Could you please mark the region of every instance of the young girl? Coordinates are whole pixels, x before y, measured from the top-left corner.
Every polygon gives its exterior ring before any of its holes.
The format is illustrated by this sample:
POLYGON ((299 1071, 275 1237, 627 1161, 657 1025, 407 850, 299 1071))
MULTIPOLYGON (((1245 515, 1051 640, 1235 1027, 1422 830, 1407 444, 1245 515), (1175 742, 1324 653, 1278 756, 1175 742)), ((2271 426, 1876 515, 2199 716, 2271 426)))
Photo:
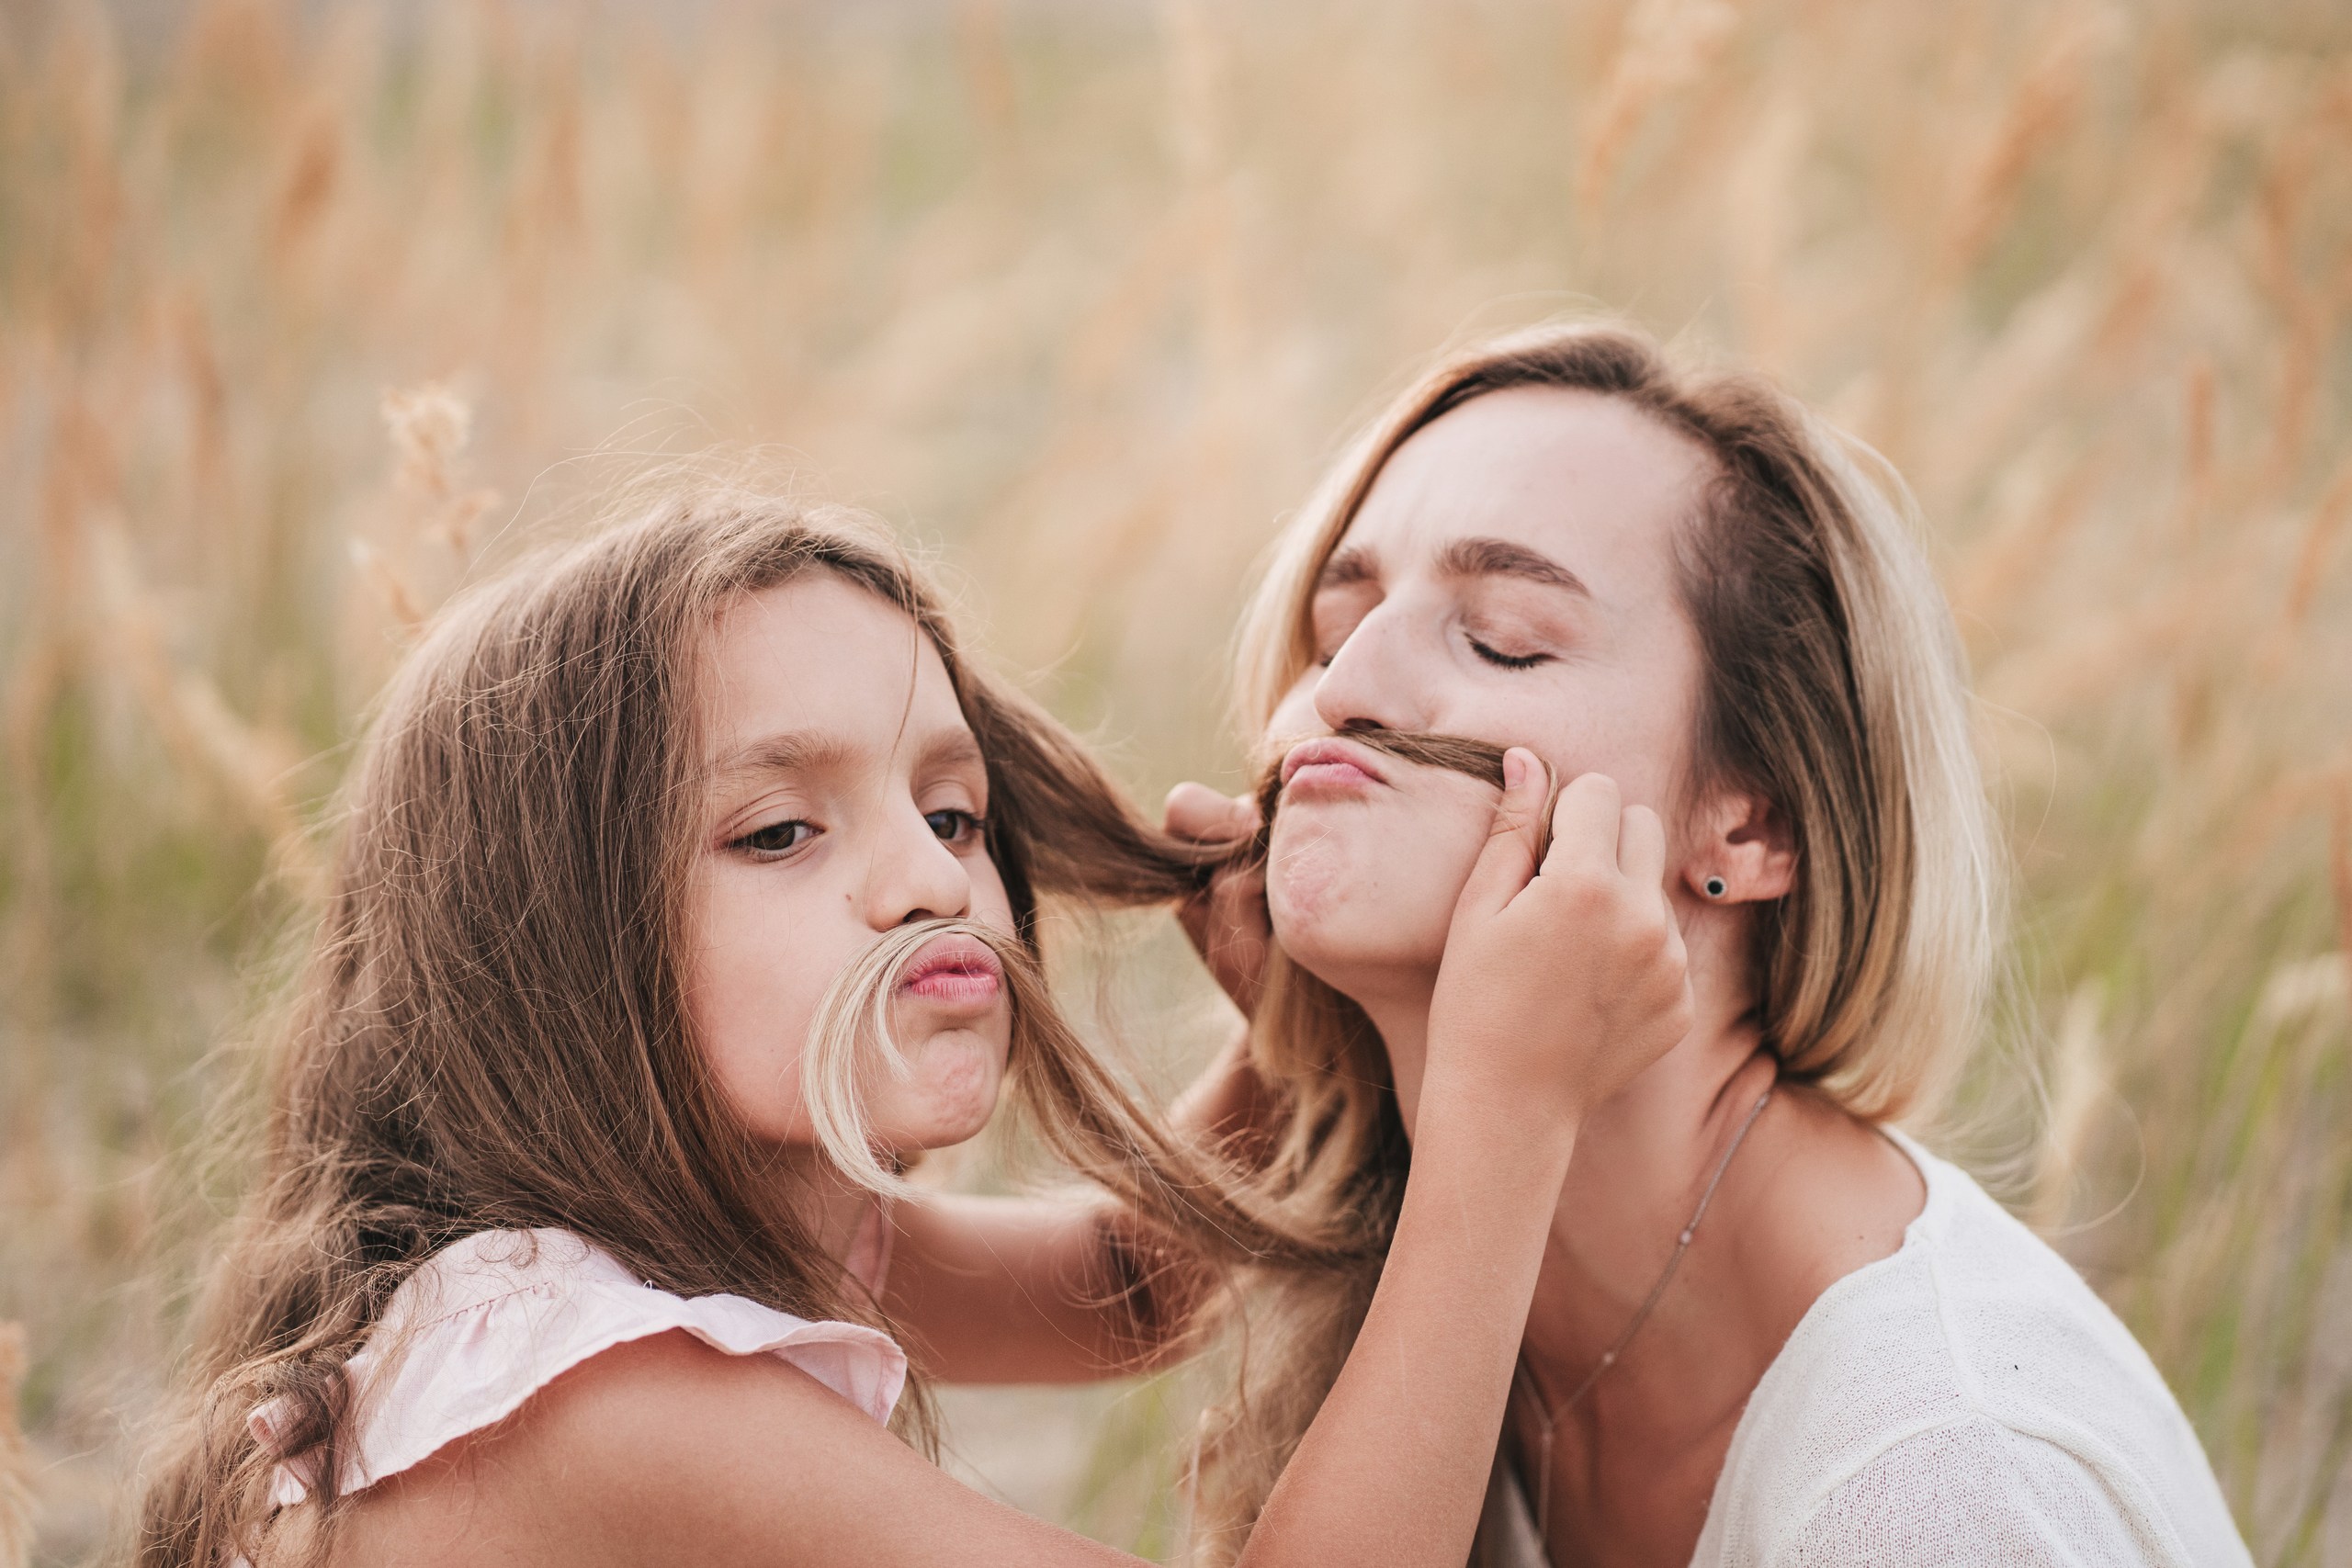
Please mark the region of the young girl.
MULTIPOLYGON (((668 499, 631 524, 511 571, 446 612, 395 679, 348 785, 332 893, 276 1067, 264 1174, 219 1268, 192 1372, 191 1413, 148 1483, 139 1555, 144 1564, 711 1562, 1037 1563, 1132 1561, 980 1497, 933 1467, 920 1377, 1088 1376, 1135 1364, 1203 1294, 1201 1263, 1333 1267, 1343 1246, 1247 1207, 1129 1102, 1054 1014, 1041 983, 1035 926, 1041 897, 1147 903, 1195 886, 1186 853, 1142 825, 1067 734, 962 660, 934 600, 886 542, 854 518, 718 491, 668 499), (978 1133, 1008 1084, 1055 1149, 1116 1195, 1114 1210, 918 1196, 900 1178, 913 1158, 978 1133)), ((1415 1167, 1355 1348, 1240 1553, 1248 1563, 1460 1563, 1472 1535, 1543 1242, 1582 1118, 1687 1027, 1679 942, 1661 896, 1662 829, 1597 778, 1570 784, 1548 816, 1543 765, 1512 751, 1485 851, 1453 915, 1419 1107, 1415 1167)))

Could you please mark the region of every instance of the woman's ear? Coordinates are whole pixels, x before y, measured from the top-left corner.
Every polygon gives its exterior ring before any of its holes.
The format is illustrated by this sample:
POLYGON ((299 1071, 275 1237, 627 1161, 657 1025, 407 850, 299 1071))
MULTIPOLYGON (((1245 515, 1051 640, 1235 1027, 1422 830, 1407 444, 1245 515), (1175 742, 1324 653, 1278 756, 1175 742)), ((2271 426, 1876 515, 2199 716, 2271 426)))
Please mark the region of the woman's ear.
POLYGON ((1797 854, 1785 814, 1764 796, 1740 792, 1719 793, 1695 817, 1681 874, 1690 890, 1704 903, 1768 902, 1784 896, 1793 887, 1797 854))

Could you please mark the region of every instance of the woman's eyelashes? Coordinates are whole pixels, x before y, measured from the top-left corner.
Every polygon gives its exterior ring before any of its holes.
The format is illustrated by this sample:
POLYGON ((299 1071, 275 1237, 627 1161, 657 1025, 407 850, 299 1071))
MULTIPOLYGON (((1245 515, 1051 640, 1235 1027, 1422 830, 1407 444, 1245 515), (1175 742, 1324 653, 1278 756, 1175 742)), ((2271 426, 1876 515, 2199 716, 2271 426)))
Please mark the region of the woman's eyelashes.
POLYGON ((1491 645, 1476 634, 1464 633, 1465 639, 1475 655, 1487 664, 1509 670, 1527 670, 1549 661, 1553 655, 1542 651, 1510 652, 1491 645))

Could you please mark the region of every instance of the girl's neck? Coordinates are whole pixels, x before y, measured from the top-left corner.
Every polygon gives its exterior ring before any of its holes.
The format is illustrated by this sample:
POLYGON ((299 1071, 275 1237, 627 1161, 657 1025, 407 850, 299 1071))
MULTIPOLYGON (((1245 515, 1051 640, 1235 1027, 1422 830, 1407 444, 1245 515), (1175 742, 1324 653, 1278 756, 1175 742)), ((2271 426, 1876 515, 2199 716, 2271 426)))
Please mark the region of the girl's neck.
POLYGON ((863 1233, 868 1228, 880 1200, 870 1190, 844 1178, 820 1153, 795 1150, 777 1172, 777 1200, 797 1228, 846 1272, 852 1271, 863 1233))

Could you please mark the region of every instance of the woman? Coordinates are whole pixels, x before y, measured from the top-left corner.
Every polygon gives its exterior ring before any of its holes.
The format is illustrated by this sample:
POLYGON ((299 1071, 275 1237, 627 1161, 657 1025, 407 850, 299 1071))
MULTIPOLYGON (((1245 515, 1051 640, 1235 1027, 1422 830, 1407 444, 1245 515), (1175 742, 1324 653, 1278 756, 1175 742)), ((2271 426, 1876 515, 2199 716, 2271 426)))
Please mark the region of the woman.
MULTIPOLYGON (((1975 1032, 1997 943, 2002 874, 1970 739, 1961 655, 1894 474, 1753 377, 1686 372, 1632 333, 1584 326, 1518 335, 1454 358, 1414 388, 1368 434, 1283 540, 1242 635, 1245 718, 1283 756, 1262 903, 1279 948, 1258 973, 1253 886, 1227 886, 1193 922, 1231 989, 1256 1010, 1251 1061, 1209 1095, 1212 1121, 1253 1145, 1269 1186, 1303 1208, 1357 1213, 1375 1239, 1391 1222, 1419 1111, 1429 1003, 1453 893, 1479 850, 1483 787, 1456 774, 1406 773, 1348 737, 1430 731, 1533 749, 1561 776, 1604 773, 1668 825, 1668 888, 1689 946, 1697 1026, 1586 1122, 1549 1234, 1478 1551, 1491 1563, 2244 1562, 2247 1557, 2192 1431, 2146 1355, 2067 1266, 1960 1173, 1893 1128, 1930 1111, 1975 1032)), ((1208 1447, 1206 1516, 1238 1532, 1343 1357, 1377 1270, 1363 1267, 1274 1283, 1250 1382, 1208 1447)), ((1200 838, 1254 829, 1254 808, 1187 785, 1170 800, 1170 825, 1200 838)))

